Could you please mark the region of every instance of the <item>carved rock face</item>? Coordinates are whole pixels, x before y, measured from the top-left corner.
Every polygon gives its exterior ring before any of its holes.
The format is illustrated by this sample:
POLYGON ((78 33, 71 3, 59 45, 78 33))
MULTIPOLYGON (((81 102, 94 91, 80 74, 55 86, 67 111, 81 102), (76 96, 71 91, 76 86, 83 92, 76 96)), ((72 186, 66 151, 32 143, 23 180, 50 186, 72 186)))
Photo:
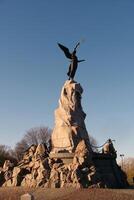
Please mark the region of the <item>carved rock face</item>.
POLYGON ((89 140, 87 131, 84 122, 86 115, 83 110, 81 104, 81 97, 83 90, 80 84, 74 81, 70 80, 69 80, 67 81, 66 81, 61 91, 61 95, 59 101, 59 106, 55 111, 55 126, 52 135, 52 152, 56 153, 57 152, 63 151, 74 152, 75 149, 78 144, 82 139, 87 141, 88 145, 89 144, 89 140))

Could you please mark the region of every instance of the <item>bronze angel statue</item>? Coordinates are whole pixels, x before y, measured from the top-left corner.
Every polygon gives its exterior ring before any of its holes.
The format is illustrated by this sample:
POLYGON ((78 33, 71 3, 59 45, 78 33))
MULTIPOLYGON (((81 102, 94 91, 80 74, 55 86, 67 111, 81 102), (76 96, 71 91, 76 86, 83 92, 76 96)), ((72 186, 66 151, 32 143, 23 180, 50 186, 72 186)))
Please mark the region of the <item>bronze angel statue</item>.
POLYGON ((72 79, 73 80, 77 69, 78 63, 81 62, 86 61, 84 60, 78 60, 77 56, 76 55, 76 50, 79 45, 80 45, 80 41, 79 44, 78 42, 74 49, 72 53, 70 53, 68 48, 59 43, 58 44, 58 45, 61 49, 61 51, 62 49, 66 57, 70 59, 71 61, 70 66, 69 64, 69 69, 67 75, 69 76, 69 80, 72 79))

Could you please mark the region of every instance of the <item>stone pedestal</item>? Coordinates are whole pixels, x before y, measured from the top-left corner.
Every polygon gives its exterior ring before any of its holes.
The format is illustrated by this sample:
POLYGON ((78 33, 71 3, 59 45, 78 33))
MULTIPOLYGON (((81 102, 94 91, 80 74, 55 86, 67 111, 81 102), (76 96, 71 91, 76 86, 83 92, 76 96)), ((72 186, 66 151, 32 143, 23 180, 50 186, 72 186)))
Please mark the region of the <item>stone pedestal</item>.
POLYGON ((56 159, 63 160, 61 161, 65 164, 73 163, 74 153, 50 153, 49 156, 50 159, 56 159))
POLYGON ((84 120, 85 120, 86 115, 83 110, 81 104, 81 97, 83 90, 80 84, 72 80, 67 80, 64 85, 61 91, 61 95, 59 101, 59 106, 55 111, 55 126, 52 135, 51 139, 52 145, 52 150, 51 154, 54 153, 67 152, 71 153, 75 152, 75 150, 77 146, 81 140, 84 140, 86 144, 89 151, 91 150, 89 140, 88 134, 86 129, 84 120))

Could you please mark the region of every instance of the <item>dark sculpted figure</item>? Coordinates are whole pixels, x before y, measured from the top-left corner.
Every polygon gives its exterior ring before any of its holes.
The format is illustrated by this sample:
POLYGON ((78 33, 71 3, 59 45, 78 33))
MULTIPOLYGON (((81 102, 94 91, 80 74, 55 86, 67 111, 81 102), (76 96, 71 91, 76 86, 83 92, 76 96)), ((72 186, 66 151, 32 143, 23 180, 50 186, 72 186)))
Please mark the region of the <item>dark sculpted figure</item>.
POLYGON ((72 53, 70 53, 68 48, 64 46, 59 43, 58 42, 58 46, 62 49, 64 53, 67 58, 71 59, 71 64, 69 65, 69 69, 67 75, 69 76, 69 80, 72 79, 74 79, 75 74, 77 69, 78 63, 83 61, 85 60, 78 60, 77 56, 76 55, 76 51, 77 47, 81 44, 79 43, 77 44, 74 49, 72 53))

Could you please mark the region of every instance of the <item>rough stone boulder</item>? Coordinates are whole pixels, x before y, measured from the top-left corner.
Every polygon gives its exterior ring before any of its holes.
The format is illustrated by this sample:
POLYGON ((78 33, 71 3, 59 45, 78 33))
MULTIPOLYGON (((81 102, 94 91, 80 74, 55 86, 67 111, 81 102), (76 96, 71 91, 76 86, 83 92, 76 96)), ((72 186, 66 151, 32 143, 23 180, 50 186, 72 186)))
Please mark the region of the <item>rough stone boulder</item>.
POLYGON ((90 166, 92 163, 92 154, 88 149, 84 140, 81 140, 78 144, 76 148, 73 160, 73 163, 76 164, 80 165, 81 167, 84 166, 84 167, 86 166, 90 166))
POLYGON ((4 185, 3 186, 20 186, 36 187, 44 184, 48 181, 50 172, 49 161, 48 155, 48 151, 45 145, 43 144, 39 144, 38 146, 34 145, 32 145, 29 149, 28 148, 24 154, 23 159, 14 167, 10 167, 13 165, 9 162, 11 161, 6 161, 3 166, 1 174, 1 177, 3 177, 3 181, 0 182, 4 185))

